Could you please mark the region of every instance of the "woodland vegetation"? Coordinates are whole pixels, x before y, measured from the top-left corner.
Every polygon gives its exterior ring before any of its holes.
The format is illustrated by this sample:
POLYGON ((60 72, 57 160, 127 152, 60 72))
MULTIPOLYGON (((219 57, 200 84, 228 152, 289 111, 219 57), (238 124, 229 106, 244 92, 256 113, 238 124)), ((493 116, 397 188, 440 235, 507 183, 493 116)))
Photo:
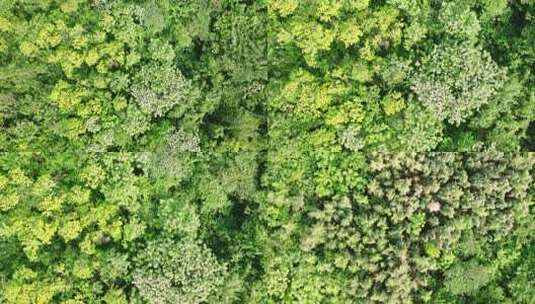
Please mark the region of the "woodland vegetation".
POLYGON ((530 0, 0 0, 0 304, 89 303, 187 304, 216 303, 482 303, 535 303, 535 6, 530 0))

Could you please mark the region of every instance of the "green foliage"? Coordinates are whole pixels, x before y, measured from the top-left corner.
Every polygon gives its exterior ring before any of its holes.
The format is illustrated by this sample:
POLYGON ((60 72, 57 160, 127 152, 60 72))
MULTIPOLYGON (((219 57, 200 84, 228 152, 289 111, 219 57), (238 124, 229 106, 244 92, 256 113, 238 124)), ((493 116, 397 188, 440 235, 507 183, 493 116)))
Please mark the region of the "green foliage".
POLYGON ((135 267, 133 284, 139 289, 140 296, 149 303, 201 303, 206 301, 210 295, 223 285, 225 268, 219 264, 208 250, 192 242, 181 243, 165 240, 164 241, 148 243, 147 247, 140 251, 140 255, 134 258, 135 267))
POLYGON ((135 83, 131 89, 131 94, 138 105, 143 111, 156 117, 160 117, 164 115, 170 110, 178 104, 182 107, 176 110, 179 116, 191 108, 185 102, 194 102, 193 98, 189 96, 190 85, 184 78, 180 72, 169 66, 160 67, 151 65, 141 67, 139 74, 135 76, 135 83))
MULTIPOLYGON (((465 257, 491 258, 498 251, 487 246, 498 246, 522 227, 529 218, 527 211, 532 205, 528 191, 533 182, 530 171, 534 162, 533 156, 487 152, 478 154, 430 153, 374 153, 352 157, 352 164, 360 158, 361 168, 346 176, 357 175, 364 178, 350 188, 345 188, 345 179, 338 179, 336 173, 343 169, 324 171, 319 164, 300 182, 304 185, 316 182, 316 175, 329 182, 329 188, 321 187, 321 191, 305 192, 305 201, 299 204, 291 192, 285 196, 278 186, 273 184, 274 195, 271 208, 280 210, 285 216, 275 218, 266 216, 271 234, 278 241, 273 248, 286 247, 285 251, 294 252, 295 245, 304 252, 301 257, 313 255, 312 264, 325 280, 338 273, 337 291, 322 289, 313 302, 329 299, 334 302, 344 302, 347 298, 376 301, 402 303, 432 297, 434 281, 445 276, 446 291, 453 295, 477 292, 489 282, 499 269, 510 263, 503 259, 501 264, 474 265, 472 272, 467 272, 469 267, 456 262, 465 257)), ((290 299, 296 299, 300 292, 299 287, 293 284, 295 274, 287 273, 288 283, 278 287, 275 282, 265 281, 275 288, 285 290, 290 299)), ((330 155, 330 167, 348 157, 335 154, 330 155)), ((271 269, 271 260, 267 260, 265 268, 271 269)), ((275 275, 281 269, 277 268, 269 276, 275 275)))
POLYGON ((419 101, 434 112, 437 117, 450 123, 458 125, 463 122, 477 110, 484 105, 502 88, 505 75, 492 60, 487 53, 483 52, 478 48, 465 44, 436 45, 431 54, 423 58, 420 71, 413 81, 412 89, 416 94, 419 101))
POLYGON ((535 286, 535 279, 533 271, 535 260, 533 252, 533 244, 532 244, 524 249, 524 254, 520 260, 520 265, 513 272, 513 277, 511 281, 506 282, 508 287, 512 294, 511 298, 514 299, 520 303, 528 303, 533 300, 534 296, 535 296, 533 286, 535 286))
POLYGON ((0 304, 49 303, 312 303, 532 303, 534 298, 535 156, 525 152, 535 150, 535 47, 535 3, 527 0, 305 0, 165 0, 137 1, 115 0, 0 0, 0 304))
POLYGON ((472 261, 464 263, 458 263, 446 272, 446 276, 445 285, 448 291, 455 295, 461 295, 476 291, 477 290, 488 283, 490 279, 490 275, 489 270, 485 269, 485 267, 478 265, 477 262, 472 261))
POLYGON ((481 30, 478 18, 475 12, 471 10, 468 1, 444 1, 438 15, 439 25, 442 31, 446 32, 448 34, 461 39, 477 40, 480 30, 481 30))

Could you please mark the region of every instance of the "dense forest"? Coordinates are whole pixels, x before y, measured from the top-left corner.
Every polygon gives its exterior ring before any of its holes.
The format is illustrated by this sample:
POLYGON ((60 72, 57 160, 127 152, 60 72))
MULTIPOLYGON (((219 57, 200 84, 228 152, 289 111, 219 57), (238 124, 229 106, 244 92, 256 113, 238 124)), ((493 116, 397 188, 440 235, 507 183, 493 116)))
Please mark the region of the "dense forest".
POLYGON ((535 0, 0 0, 0 304, 89 303, 125 304, 284 303, 322 304, 385 303, 510 303, 533 304, 535 300, 535 6, 535 0))

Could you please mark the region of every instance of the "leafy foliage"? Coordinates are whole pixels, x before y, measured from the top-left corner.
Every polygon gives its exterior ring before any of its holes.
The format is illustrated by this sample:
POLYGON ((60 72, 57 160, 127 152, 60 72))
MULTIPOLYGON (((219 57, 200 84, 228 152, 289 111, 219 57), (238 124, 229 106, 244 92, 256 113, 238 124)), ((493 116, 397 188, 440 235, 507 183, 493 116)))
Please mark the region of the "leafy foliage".
POLYGON ((167 0, 151 1, 99 0, 0 0, 0 303, 116 303, 533 303, 534 295, 534 180, 535 150, 534 2, 525 0, 306 0, 167 0))
POLYGON ((424 57, 422 61, 422 70, 413 81, 412 89, 418 97, 419 101, 429 108, 441 119, 445 119, 452 124, 460 124, 476 110, 488 103, 491 98, 503 87, 504 75, 486 53, 481 54, 479 49, 466 45, 448 45, 444 46, 436 46, 428 57, 424 57))
POLYGON ((135 260, 137 264, 133 283, 139 290, 141 296, 149 303, 201 303, 206 301, 212 292, 220 288, 223 282, 224 267, 219 264, 207 249, 190 242, 182 244, 168 241, 149 243, 147 246, 135 260))

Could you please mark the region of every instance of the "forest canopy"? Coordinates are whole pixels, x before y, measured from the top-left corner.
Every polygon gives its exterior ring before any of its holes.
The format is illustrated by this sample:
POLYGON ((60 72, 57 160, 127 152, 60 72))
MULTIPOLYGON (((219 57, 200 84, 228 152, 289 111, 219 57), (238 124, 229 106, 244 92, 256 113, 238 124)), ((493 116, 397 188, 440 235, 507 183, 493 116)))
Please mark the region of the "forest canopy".
POLYGON ((263 0, 0 0, 0 304, 89 303, 187 304, 226 303, 531 303, 535 297, 535 68, 535 1, 529 0, 263 0))

